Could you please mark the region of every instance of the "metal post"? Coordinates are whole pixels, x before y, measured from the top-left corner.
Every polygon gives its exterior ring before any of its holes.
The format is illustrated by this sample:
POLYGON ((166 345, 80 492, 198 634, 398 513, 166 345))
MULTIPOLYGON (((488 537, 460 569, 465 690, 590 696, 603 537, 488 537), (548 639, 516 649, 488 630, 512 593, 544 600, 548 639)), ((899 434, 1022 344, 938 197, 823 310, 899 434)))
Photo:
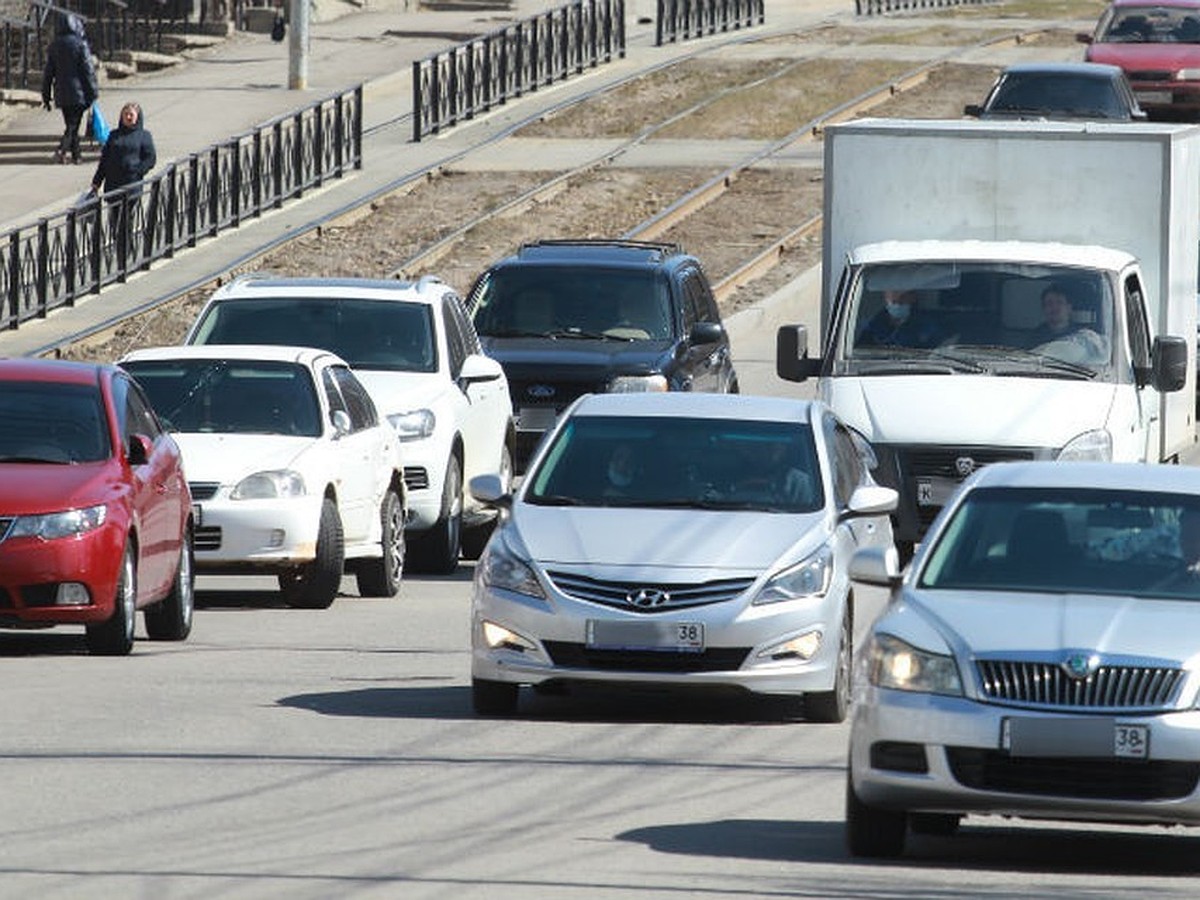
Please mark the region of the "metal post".
POLYGON ((309 42, 309 0, 291 0, 290 10, 289 49, 289 64, 288 83, 289 89, 298 90, 307 89, 309 42))

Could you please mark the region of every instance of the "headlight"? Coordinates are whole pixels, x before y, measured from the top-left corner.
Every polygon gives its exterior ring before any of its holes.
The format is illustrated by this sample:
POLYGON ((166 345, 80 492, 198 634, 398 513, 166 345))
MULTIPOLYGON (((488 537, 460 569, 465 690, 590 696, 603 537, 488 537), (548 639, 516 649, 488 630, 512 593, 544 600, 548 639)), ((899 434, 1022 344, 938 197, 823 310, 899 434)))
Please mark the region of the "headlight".
POLYGON ((1112 436, 1106 429, 1097 429, 1080 434, 1067 443, 1059 452, 1055 458, 1059 461, 1095 461, 1110 462, 1112 458, 1112 436))
POLYGON ((768 580, 752 601, 754 605, 760 605, 808 597, 824 595, 828 590, 832 574, 833 553, 826 545, 802 561, 780 572, 768 580))
POLYGON ((1200 80, 1200 68, 1184 68, 1175 73, 1174 79, 1180 81, 1191 81, 1200 80))
POLYGON ((893 636, 885 634, 874 635, 868 650, 868 679, 876 686, 906 691, 962 696, 962 688, 957 667, 953 657, 929 652, 916 648, 893 636))
POLYGON ((8 534, 9 537, 36 537, 47 540, 81 535, 100 527, 106 521, 107 509, 103 504, 86 508, 70 510, 42 515, 20 516, 15 519, 8 534))
POLYGON ((608 393, 666 392, 668 389, 666 377, 660 374, 640 376, 615 376, 608 385, 608 393))
POLYGON ((477 564, 476 578, 481 586, 502 589, 544 600, 546 596, 532 568, 513 550, 504 532, 498 532, 488 544, 484 553, 477 564))
POLYGON ((388 415, 387 419, 396 432, 400 441, 409 441, 427 438, 434 433, 436 418, 432 410, 424 408, 407 412, 388 415))
POLYGON ((236 500, 288 498, 305 496, 306 491, 303 477, 297 472, 290 470, 272 470, 255 473, 241 480, 231 492, 231 499, 236 500))

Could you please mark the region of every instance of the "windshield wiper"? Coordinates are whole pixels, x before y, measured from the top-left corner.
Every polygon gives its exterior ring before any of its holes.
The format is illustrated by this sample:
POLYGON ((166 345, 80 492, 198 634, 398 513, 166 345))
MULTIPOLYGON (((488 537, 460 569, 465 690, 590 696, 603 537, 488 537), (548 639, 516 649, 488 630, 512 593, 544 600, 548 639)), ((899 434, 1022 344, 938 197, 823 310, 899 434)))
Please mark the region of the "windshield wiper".
POLYGON ((547 495, 533 495, 527 498, 528 502, 536 505, 557 506, 580 506, 585 505, 585 501, 573 496, 557 494, 549 494, 547 495))
POLYGON ((995 373, 1008 375, 1017 374, 1024 375, 1031 374, 1027 368, 1031 363, 1035 369, 1034 374, 1044 373, 1048 370, 1054 373, 1068 373, 1090 381, 1098 375, 1096 369, 1085 365, 1067 361, 1057 357, 1010 346, 996 345, 969 345, 972 351, 993 355, 998 362, 1005 362, 1021 367, 1019 372, 1001 372, 995 373))

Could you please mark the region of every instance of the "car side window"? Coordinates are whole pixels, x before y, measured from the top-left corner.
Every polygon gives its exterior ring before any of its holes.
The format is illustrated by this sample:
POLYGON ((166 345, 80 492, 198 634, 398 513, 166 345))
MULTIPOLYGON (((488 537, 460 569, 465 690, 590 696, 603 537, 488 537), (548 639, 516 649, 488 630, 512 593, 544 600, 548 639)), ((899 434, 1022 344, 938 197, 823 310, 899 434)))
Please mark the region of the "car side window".
POLYGON ((715 300, 700 274, 694 268, 683 271, 682 288, 684 303, 685 328, 689 330, 697 322, 719 322, 715 300))
POLYGON ((358 431, 376 426, 379 420, 376 409, 368 393, 347 366, 332 366, 329 370, 341 391, 351 421, 352 431, 358 431))
POLYGON ((845 427, 830 415, 825 415, 823 423, 823 429, 832 452, 832 470, 836 505, 840 508, 847 506, 855 488, 862 482, 865 472, 865 466, 853 439, 845 427))
POLYGON ((1140 285, 1135 276, 1130 276, 1125 279, 1124 293, 1129 334, 1131 360, 1135 369, 1148 369, 1151 365, 1151 355, 1148 324, 1146 320, 1140 285))
POLYGON ((349 416, 349 411, 347 405, 335 380, 330 369, 326 368, 322 373, 322 387, 327 398, 330 410, 330 413, 340 410, 346 412, 349 416))
POLYGON ((442 318, 446 331, 448 351, 448 360, 451 378, 457 380, 469 351, 466 338, 459 319, 455 316, 457 297, 453 295, 443 296, 442 313, 442 318))
POLYGON ((122 428, 122 438, 128 446, 128 439, 135 434, 143 434, 156 442, 162 433, 162 428, 151 406, 138 385, 127 378, 120 377, 115 380, 114 387, 120 386, 117 394, 124 393, 125 399, 121 405, 124 409, 122 428))
POLYGON ((446 296, 447 311, 458 327, 464 343, 464 348, 467 355, 478 354, 482 353, 482 346, 477 332, 471 319, 467 314, 463 300, 455 294, 450 294, 446 296))

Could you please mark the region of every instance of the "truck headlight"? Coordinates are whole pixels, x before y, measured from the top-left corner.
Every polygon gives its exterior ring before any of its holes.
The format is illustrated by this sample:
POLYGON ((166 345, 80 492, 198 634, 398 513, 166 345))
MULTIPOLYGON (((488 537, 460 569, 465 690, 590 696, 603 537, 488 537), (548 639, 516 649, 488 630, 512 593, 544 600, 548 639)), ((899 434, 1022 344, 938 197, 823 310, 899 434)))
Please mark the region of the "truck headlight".
POLYGON ((630 375, 614 377, 610 382, 608 388, 608 393, 666 392, 668 388, 666 377, 660 374, 634 376, 630 375))
POLYGON ((868 678, 875 686, 907 691, 961 696, 963 692, 957 667, 953 657, 919 649, 891 635, 878 633, 872 639, 867 651, 868 678))
POLYGON ((771 577, 760 590, 753 600, 753 605, 761 605, 813 596, 822 596, 827 592, 831 580, 833 553, 827 546, 824 546, 806 558, 771 577))
POLYGON ((400 441, 410 441, 427 438, 435 432, 436 417, 432 410, 425 408, 402 413, 389 414, 386 419, 396 432, 400 441))
POLYGON ((1110 462, 1112 458, 1112 436, 1106 429, 1097 429, 1080 434, 1064 445, 1055 458, 1058 461, 1095 461, 1110 462))
POLYGON ((241 480, 234 488, 229 497, 234 500, 290 498, 305 496, 306 490, 304 479, 300 473, 290 470, 270 470, 254 473, 241 480))

